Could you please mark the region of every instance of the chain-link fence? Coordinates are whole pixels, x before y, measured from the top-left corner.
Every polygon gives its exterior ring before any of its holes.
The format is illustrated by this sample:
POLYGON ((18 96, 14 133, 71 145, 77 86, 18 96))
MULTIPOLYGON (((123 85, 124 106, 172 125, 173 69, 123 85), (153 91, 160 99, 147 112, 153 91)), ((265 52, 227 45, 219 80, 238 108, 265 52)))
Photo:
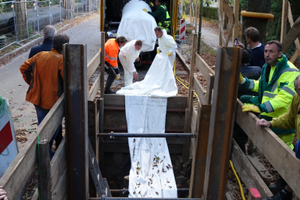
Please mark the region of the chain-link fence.
POLYGON ((67 18, 70 19, 83 15, 87 13, 99 10, 100 0, 50 0, 32 1, 9 1, 0 3, 0 50, 10 45, 15 44, 36 36, 39 35, 41 30, 44 26, 62 22, 62 20, 67 18))

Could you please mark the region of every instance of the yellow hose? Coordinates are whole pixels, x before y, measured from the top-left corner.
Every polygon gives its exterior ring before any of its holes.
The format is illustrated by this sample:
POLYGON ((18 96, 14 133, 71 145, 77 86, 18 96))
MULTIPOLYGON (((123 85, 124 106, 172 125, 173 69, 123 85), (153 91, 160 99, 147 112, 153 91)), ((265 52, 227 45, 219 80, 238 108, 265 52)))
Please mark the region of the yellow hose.
MULTIPOLYGON (((174 60, 174 63, 173 72, 176 80, 187 89, 188 89, 190 88, 186 86, 183 82, 184 82, 188 83, 186 81, 177 76, 175 72, 176 60, 174 60)), ((199 102, 199 97, 198 96, 195 92, 194 90, 193 93, 196 97, 198 100, 199 102)))
POLYGON ((231 167, 234 174, 238 182, 239 187, 242 199, 245 200, 243 189, 239 178, 235 170, 231 160, 229 160, 230 162, 231 167))

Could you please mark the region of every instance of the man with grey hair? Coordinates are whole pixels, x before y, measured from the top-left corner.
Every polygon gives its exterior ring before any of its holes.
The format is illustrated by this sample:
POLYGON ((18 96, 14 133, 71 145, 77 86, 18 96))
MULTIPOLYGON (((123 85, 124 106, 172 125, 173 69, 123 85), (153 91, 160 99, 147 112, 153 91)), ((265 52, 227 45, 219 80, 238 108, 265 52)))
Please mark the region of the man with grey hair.
MULTIPOLYGON (((294 82, 294 86, 296 93, 293 97, 292 101, 290 105, 287 110, 287 112, 280 116, 272 119, 271 121, 268 121, 264 119, 261 119, 256 122, 257 127, 266 127, 270 128, 272 127, 284 129, 296 129, 297 137, 297 142, 294 149, 296 157, 300 159, 300 139, 299 141, 300 135, 300 116, 300 75, 298 75, 295 80, 294 82)), ((291 188, 290 188, 287 184, 283 190, 281 191, 275 196, 266 199, 269 200, 274 200, 278 199, 291 200, 293 195, 292 194, 293 192, 291 188)))
POLYGON ((29 58, 33 57, 33 56, 42 51, 50 51, 52 48, 52 40, 56 33, 56 31, 55 27, 51 25, 48 25, 44 27, 43 31, 43 35, 44 39, 43 44, 36 46, 31 48, 29 55, 29 58))

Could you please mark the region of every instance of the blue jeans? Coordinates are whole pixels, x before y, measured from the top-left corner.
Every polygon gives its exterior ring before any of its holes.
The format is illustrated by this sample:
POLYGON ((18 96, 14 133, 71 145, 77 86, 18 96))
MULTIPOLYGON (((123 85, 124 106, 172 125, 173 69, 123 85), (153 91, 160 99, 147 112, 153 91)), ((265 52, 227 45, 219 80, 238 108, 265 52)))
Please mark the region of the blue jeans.
MULTIPOLYGON (((55 140, 56 142, 56 146, 58 146, 62 140, 63 139, 62 134, 62 124, 60 124, 53 136, 49 143, 49 147, 50 161, 54 155, 54 152, 52 150, 53 141, 55 140)), ((36 106, 35 107, 37 115, 38 121, 38 125, 40 124, 49 111, 48 109, 45 109, 39 106, 34 105, 36 106)))
POLYGON ((296 157, 299 159, 300 159, 300 139, 299 139, 296 144, 294 149, 296 157))

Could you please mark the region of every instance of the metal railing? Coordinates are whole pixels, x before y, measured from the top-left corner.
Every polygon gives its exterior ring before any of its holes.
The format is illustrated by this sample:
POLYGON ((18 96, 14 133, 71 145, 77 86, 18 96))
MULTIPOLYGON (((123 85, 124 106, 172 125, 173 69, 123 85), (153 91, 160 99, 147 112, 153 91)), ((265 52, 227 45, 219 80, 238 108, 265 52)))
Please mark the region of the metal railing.
POLYGON ((14 1, 0 2, 0 50, 14 44, 19 44, 23 41, 40 35, 40 31, 42 30, 44 26, 62 22, 64 18, 65 19, 72 19, 78 16, 81 16, 87 13, 99 10, 100 0, 75 0, 71 1, 59 0, 46 0, 42 1, 31 0, 27 1, 14 1))

